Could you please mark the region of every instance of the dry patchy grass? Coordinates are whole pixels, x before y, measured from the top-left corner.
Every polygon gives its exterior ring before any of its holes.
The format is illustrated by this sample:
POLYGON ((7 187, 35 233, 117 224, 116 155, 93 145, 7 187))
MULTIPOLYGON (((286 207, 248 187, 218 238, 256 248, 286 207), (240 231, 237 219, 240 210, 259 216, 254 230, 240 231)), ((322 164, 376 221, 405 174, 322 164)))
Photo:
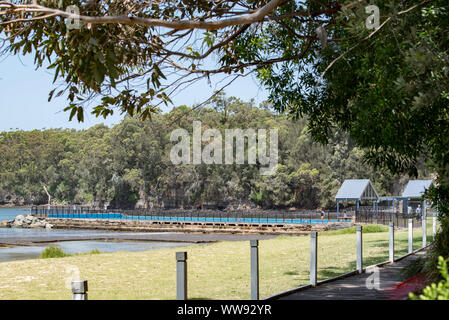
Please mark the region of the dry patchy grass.
MULTIPOLYGON (((0 299, 71 299, 71 291, 65 285, 75 265, 79 270, 81 279, 89 280, 89 299, 174 299, 176 290, 176 273, 175 251, 188 251, 188 299, 250 299, 250 250, 249 242, 244 242, 223 242, 205 245, 140 252, 123 252, 73 256, 60 258, 25 260, 0 263, 0 299)), ((309 279, 309 236, 283 236, 259 242, 260 266, 260 293, 262 298, 308 283, 309 279)), ((318 243, 319 248, 318 263, 318 280, 326 279, 355 269, 355 234, 329 235, 320 232, 318 243)), ((388 232, 365 233, 363 239, 364 264, 369 265, 388 260, 388 232)), ((407 230, 396 231, 396 256, 407 254, 407 230)), ((414 248, 421 247, 421 229, 416 229, 414 235, 414 248)), ((432 230, 428 226, 429 242, 432 230)))

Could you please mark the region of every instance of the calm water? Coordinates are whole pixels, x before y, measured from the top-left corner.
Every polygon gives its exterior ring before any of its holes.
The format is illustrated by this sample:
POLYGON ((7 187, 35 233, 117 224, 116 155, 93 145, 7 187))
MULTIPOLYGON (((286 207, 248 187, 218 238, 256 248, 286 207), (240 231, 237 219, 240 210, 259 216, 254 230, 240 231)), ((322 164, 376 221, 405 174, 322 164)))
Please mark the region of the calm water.
MULTIPOLYGON (((94 249, 98 249, 102 252, 133 251, 134 252, 178 247, 183 246, 194 245, 190 243, 162 242, 127 241, 104 240, 97 240, 93 241, 67 241, 52 243, 46 243, 40 246, 20 246, 5 248, 0 248, 0 262, 18 260, 38 258, 40 254, 46 247, 51 245, 58 246, 66 252, 71 254, 88 252, 94 249)), ((56 229, 52 230, 42 229, 1 228, 0 228, 0 241, 5 238, 18 237, 24 239, 32 237, 45 239, 49 235, 59 235, 75 237, 96 236, 106 235, 112 233, 107 231, 85 230, 70 230, 56 229)), ((26 215, 30 213, 30 209, 10 209, 0 208, 0 221, 11 220, 20 214, 26 215)), ((132 235, 139 233, 130 233, 128 232, 119 234, 132 235)))
POLYGON ((11 220, 15 218, 18 215, 23 214, 21 215, 26 215, 30 214, 31 210, 30 208, 18 208, 20 209, 12 208, 0 208, 0 222, 2 221, 11 220))

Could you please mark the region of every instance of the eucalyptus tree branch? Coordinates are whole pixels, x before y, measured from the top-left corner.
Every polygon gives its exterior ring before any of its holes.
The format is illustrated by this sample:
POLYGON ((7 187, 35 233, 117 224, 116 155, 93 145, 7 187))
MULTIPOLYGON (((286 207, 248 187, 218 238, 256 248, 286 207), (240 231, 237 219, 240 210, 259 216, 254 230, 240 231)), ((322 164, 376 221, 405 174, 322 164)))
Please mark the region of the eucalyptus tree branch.
POLYGON ((139 17, 117 16, 94 16, 78 15, 64 11, 59 9, 51 8, 36 4, 16 5, 8 1, 0 1, 0 8, 10 9, 2 12, 15 12, 38 13, 53 14, 60 17, 71 19, 76 19, 81 22, 88 23, 92 25, 97 24, 113 24, 136 25, 141 25, 149 27, 163 27, 180 30, 185 29, 194 29, 215 30, 231 26, 251 24, 263 20, 265 16, 274 11, 285 0, 270 0, 268 3, 251 13, 241 16, 212 21, 184 20, 168 20, 139 17))
POLYGON ((171 51, 167 49, 163 49, 163 52, 164 51, 171 55, 175 55, 180 56, 186 58, 198 60, 202 60, 209 56, 215 50, 224 46, 236 38, 243 33, 249 28, 250 24, 246 24, 248 25, 244 25, 238 30, 230 36, 221 42, 209 48, 204 54, 196 56, 195 55, 191 55, 180 52, 171 51))
POLYGON ((173 60, 169 59, 167 61, 176 68, 180 70, 186 71, 193 74, 204 74, 208 75, 210 74, 227 73, 235 71, 241 69, 249 67, 259 67, 267 65, 270 65, 281 62, 295 60, 299 60, 303 58, 310 48, 313 38, 309 37, 305 45, 305 47, 299 54, 290 56, 274 58, 270 59, 251 62, 238 64, 237 65, 227 66, 216 69, 192 69, 186 68, 174 62, 173 60))
POLYGON ((186 111, 182 112, 179 116, 170 121, 168 127, 169 127, 179 120, 189 112, 195 111, 196 110, 200 108, 206 104, 210 101, 220 93, 227 87, 231 85, 234 81, 241 77, 245 77, 255 71, 256 70, 252 70, 244 74, 238 74, 234 76, 233 77, 233 78, 224 85, 217 90, 211 95, 200 103, 200 104, 196 105, 188 111, 186 111))
MULTIPOLYGON (((319 40, 313 30, 320 25, 329 31, 327 42, 341 42, 353 39, 338 37, 338 28, 346 24, 338 19, 338 15, 346 9, 351 10, 366 0, 355 0, 345 5, 343 0, 318 0, 310 6, 310 1, 292 0, 260 0, 256 1, 240 0, 162 0, 158 1, 136 0, 124 0, 119 3, 109 0, 74 0, 80 7, 81 15, 66 12, 60 7, 50 8, 54 5, 48 0, 45 5, 38 0, 31 4, 24 0, 0 0, 0 34, 6 34, 10 52, 14 54, 35 53, 36 65, 42 68, 44 60, 48 59, 55 73, 55 78, 65 83, 72 110, 98 97, 103 98, 100 106, 106 111, 100 115, 107 115, 112 105, 133 111, 135 106, 154 105, 171 101, 166 94, 176 94, 188 85, 202 78, 209 79, 211 75, 222 74, 233 78, 238 73, 254 72, 261 67, 289 61, 309 63, 315 56, 307 54, 318 47, 313 44, 319 40), (64 19, 86 23, 88 27, 67 31, 64 19)), ((325 72, 342 57, 346 52, 329 65, 325 72)), ((398 14, 413 10, 414 6, 398 14)), ((50 92, 50 100, 54 91, 50 92)), ((97 114, 102 110, 98 107, 97 114)), ((388 23, 390 18, 381 27, 388 23)))

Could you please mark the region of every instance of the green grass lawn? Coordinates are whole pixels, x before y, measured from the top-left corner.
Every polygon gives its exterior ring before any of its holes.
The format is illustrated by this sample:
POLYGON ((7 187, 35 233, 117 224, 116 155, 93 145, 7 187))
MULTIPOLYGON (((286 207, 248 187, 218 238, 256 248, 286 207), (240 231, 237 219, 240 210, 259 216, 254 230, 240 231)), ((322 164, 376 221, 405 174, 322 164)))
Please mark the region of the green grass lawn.
MULTIPOLYGON (((71 291, 66 286, 66 282, 75 268, 79 269, 81 279, 89 281, 89 299, 175 299, 176 287, 176 270, 175 251, 188 251, 188 299, 250 299, 250 242, 224 242, 180 248, 138 252, 123 252, 73 256, 58 258, 26 260, 0 263, 0 299, 71 299, 71 291)), ((309 279, 309 236, 282 236, 274 239, 259 241, 260 293, 261 298, 308 283, 309 279)), ((329 278, 355 269, 355 234, 350 231, 330 231, 320 233, 318 239, 318 280, 329 278)), ((364 266, 371 265, 388 260, 388 232, 386 228, 364 227, 374 233, 364 233, 363 239, 364 266)), ((397 257, 407 253, 408 245, 407 230, 396 231, 395 245, 397 257)), ((414 250, 422 246, 421 228, 414 231, 414 250)), ((428 242, 432 240, 432 225, 429 219, 428 242)))

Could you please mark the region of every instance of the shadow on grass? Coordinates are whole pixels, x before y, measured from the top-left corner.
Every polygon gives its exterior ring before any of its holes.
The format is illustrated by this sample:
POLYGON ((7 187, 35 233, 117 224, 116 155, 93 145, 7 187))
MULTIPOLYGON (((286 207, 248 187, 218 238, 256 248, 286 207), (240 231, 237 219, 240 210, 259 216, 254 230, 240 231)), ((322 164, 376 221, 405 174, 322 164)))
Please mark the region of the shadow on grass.
POLYGON ((345 267, 329 267, 323 270, 318 270, 318 278, 320 281, 335 277, 343 274, 347 273, 356 269, 356 265, 354 260, 354 263, 350 263, 345 267))

